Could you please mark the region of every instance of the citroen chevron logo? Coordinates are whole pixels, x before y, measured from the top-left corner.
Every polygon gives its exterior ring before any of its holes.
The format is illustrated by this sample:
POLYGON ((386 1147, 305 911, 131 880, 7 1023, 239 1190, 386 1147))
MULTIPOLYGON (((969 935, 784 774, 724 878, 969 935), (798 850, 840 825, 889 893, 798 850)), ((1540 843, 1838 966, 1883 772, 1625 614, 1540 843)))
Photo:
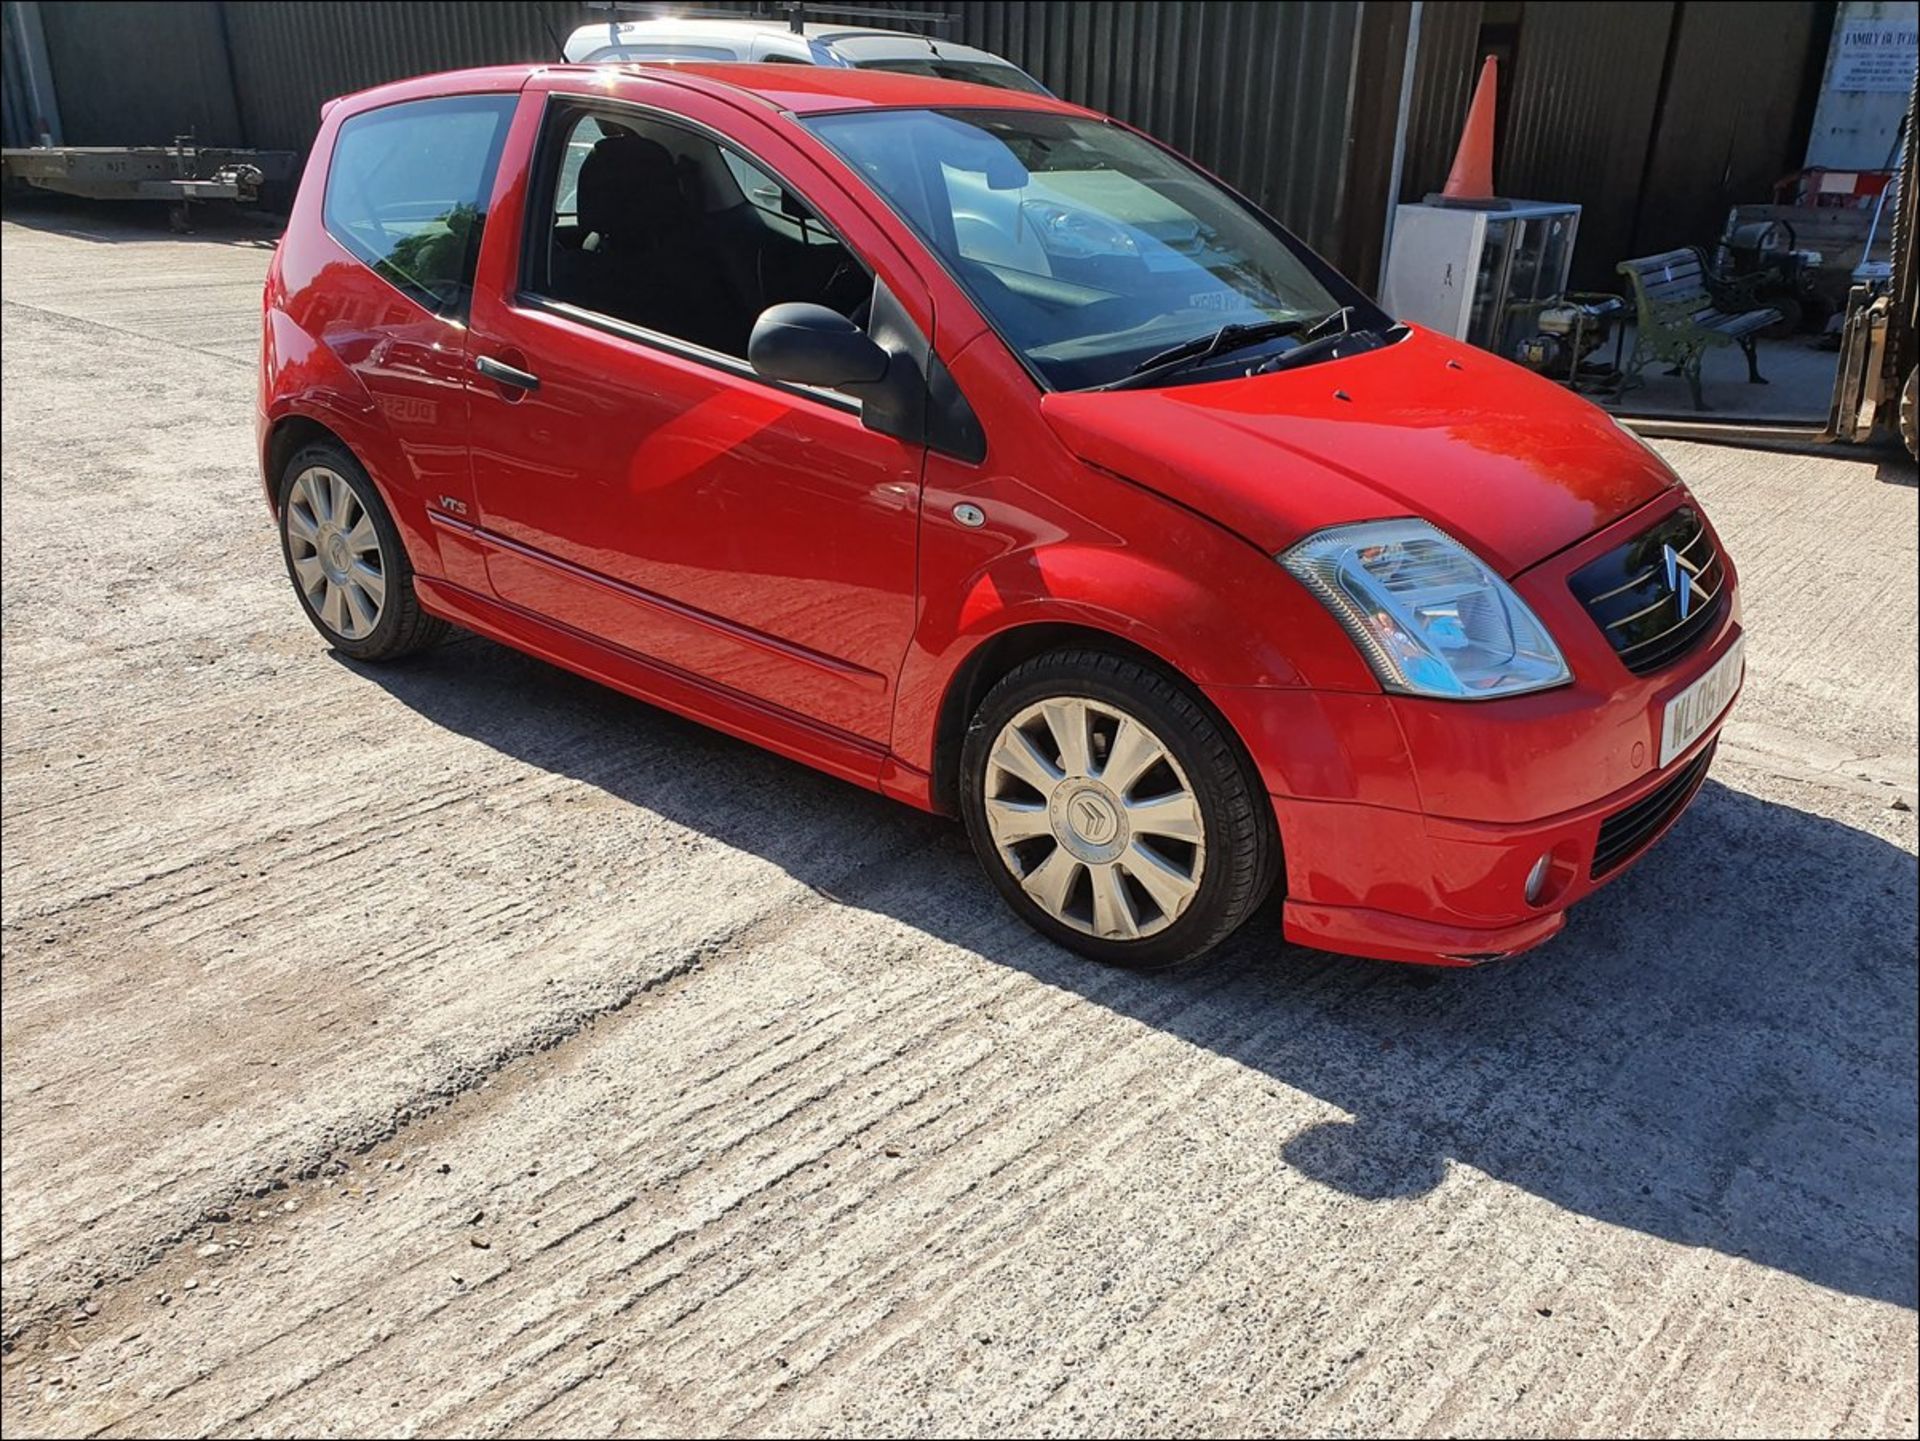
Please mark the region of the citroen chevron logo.
POLYGON ((1698 567, 1686 559, 1671 544, 1663 547, 1665 579, 1669 591, 1675 596, 1679 621, 1685 621, 1689 616, 1699 592, 1697 577, 1698 567))
POLYGON ((1112 814, 1100 801, 1090 796, 1083 795, 1077 799, 1075 807, 1077 828, 1088 841, 1097 845, 1104 844, 1111 838, 1116 827, 1112 814))

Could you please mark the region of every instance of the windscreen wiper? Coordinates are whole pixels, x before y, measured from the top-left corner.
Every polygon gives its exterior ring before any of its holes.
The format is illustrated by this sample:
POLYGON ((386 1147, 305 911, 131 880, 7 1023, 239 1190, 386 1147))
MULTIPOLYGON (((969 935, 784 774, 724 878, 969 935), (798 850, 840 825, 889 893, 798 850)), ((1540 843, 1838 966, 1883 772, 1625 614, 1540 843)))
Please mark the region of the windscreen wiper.
POLYGON ((1356 308, 1353 304, 1347 304, 1308 324, 1301 334, 1302 343, 1311 342, 1331 333, 1345 335, 1352 331, 1356 308), (1333 329, 1337 325, 1337 332, 1333 329))
POLYGON ((1300 331, 1308 323, 1298 318, 1252 322, 1229 322, 1209 335, 1194 338, 1151 356, 1134 367, 1127 375, 1096 389, 1119 390, 1149 385, 1169 375, 1223 354, 1268 340, 1285 337, 1300 331))
POLYGON ((1301 343, 1278 355, 1271 355, 1246 373, 1252 376, 1271 376, 1275 370, 1292 370, 1294 366, 1313 365, 1313 361, 1324 361, 1345 343, 1366 341, 1356 348, 1370 351, 1385 343, 1374 330, 1334 330, 1331 335, 1301 343))
MULTIPOLYGON (((1378 338, 1383 333, 1371 328, 1354 329, 1355 306, 1343 304, 1338 311, 1331 311, 1300 332, 1300 342, 1291 349, 1269 357, 1247 372, 1252 376, 1266 376, 1278 370, 1288 370, 1297 365, 1313 365, 1313 361, 1324 361, 1345 343, 1363 336, 1378 338)), ((1362 349, 1374 349, 1385 340, 1374 340, 1370 345, 1363 345, 1362 349)))

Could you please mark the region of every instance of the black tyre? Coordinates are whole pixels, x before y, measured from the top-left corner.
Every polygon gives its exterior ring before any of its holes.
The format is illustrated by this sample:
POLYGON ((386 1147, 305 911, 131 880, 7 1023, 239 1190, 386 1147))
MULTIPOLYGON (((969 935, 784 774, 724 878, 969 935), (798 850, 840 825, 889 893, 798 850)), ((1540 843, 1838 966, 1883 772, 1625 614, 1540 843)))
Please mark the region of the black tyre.
POLYGON ((1920 461, 1920 366, 1909 369, 1902 386, 1898 404, 1898 427, 1901 438, 1911 457, 1920 461))
POLYGON ((1759 333, 1762 338, 1781 339, 1791 338, 1800 332, 1806 321, 1805 307, 1797 298, 1790 296, 1777 296, 1766 299, 1765 304, 1779 312, 1781 318, 1765 327, 1759 333))
POLYGON ((283 468, 278 491, 279 529, 287 571, 306 615, 327 641, 341 653, 363 661, 384 661, 411 654, 443 639, 448 624, 421 609, 413 584, 413 571, 395 525, 370 478, 348 450, 333 442, 317 442, 300 449, 283 468))
POLYGON ((1263 901, 1280 871, 1278 839, 1264 787, 1239 745, 1181 683, 1145 663, 1098 650, 1066 650, 1035 657, 1012 670, 985 697, 969 726, 961 757, 960 808, 975 850, 990 878, 1016 912, 1043 934, 1091 959, 1135 969, 1163 969, 1195 961, 1231 934, 1263 901))

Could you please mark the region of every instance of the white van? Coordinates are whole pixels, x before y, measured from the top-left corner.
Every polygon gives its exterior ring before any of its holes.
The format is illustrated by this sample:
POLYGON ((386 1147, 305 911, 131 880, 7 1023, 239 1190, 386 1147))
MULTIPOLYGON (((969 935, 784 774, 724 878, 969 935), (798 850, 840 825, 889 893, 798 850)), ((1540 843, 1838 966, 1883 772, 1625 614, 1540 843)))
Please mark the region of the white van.
POLYGON ((564 46, 564 59, 574 63, 616 63, 630 61, 770 62, 881 70, 974 83, 1025 92, 1048 93, 1034 78, 999 56, 965 45, 905 32, 809 23, 797 29, 784 20, 665 18, 588 24, 574 31, 564 46))

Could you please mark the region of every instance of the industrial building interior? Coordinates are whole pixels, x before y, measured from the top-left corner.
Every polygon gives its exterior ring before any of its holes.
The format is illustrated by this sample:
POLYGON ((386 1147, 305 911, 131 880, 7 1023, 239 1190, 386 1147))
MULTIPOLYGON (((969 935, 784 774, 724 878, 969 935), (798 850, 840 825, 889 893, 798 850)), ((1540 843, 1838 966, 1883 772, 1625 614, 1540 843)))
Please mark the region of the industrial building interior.
POLYGON ((1555 6, 1509 3, 1419 6, 1414 110, 1382 289, 1388 308, 1489 348, 1578 389, 1618 414, 1818 429, 1829 420, 1849 292, 1857 285, 1885 287, 1890 275, 1901 146, 1914 85, 1915 7, 1884 3, 1767 5, 1763 24, 1741 24, 1739 45, 1727 45, 1728 6, 1681 5, 1555 6), (1477 143, 1492 177, 1452 184, 1477 143), (1449 116, 1461 143, 1445 160, 1449 116))

